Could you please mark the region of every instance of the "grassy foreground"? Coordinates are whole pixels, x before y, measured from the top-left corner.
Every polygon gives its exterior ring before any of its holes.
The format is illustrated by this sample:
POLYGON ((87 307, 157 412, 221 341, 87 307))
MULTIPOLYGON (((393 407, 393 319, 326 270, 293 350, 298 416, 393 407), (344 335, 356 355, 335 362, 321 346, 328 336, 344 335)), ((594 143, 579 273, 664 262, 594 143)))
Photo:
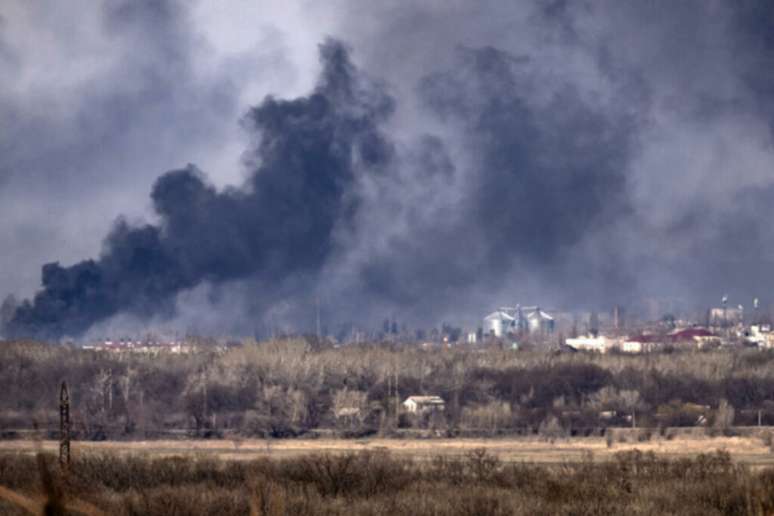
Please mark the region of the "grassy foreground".
POLYGON ((225 461, 210 457, 154 457, 100 453, 83 454, 75 459, 65 475, 52 455, 0 454, 0 513, 5 514, 101 514, 134 515, 163 514, 350 515, 389 515, 622 514, 696 514, 771 514, 774 510, 774 470, 753 471, 732 461, 725 451, 690 458, 670 459, 637 450, 617 453, 610 461, 594 461, 591 456, 580 462, 551 465, 506 462, 482 449, 474 449, 461 456, 442 456, 420 462, 383 451, 336 454, 312 454, 292 458, 225 461))

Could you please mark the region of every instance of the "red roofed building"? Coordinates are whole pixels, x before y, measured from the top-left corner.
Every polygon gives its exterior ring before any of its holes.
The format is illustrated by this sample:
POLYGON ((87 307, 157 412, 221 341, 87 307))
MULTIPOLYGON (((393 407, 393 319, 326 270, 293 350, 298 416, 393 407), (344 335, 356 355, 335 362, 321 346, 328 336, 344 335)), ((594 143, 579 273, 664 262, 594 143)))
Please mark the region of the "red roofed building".
POLYGON ((700 348, 707 344, 715 341, 719 341, 719 337, 715 334, 704 328, 697 328, 688 328, 674 332, 668 336, 669 340, 674 343, 693 343, 700 348))

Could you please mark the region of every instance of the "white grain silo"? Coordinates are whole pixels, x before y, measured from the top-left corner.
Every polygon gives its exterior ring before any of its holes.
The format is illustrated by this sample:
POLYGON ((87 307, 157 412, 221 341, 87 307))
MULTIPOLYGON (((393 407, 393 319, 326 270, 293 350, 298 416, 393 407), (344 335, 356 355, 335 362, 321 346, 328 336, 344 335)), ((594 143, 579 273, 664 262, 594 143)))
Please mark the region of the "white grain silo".
POLYGON ((552 333, 554 329, 554 317, 543 311, 538 307, 534 307, 536 308, 527 314, 527 328, 529 333, 535 335, 547 335, 552 333))
POLYGON ((509 332, 513 327, 516 319, 504 311, 498 310, 486 316, 483 321, 483 330, 485 335, 492 335, 496 337, 501 337, 509 332))

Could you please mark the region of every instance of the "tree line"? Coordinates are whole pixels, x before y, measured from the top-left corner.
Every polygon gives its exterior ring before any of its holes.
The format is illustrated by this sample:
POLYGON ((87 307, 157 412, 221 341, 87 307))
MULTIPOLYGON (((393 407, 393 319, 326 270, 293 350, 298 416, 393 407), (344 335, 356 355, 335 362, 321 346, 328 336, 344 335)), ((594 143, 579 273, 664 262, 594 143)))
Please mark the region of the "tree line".
POLYGON ((147 438, 172 433, 202 436, 240 436, 289 437, 324 431, 344 435, 393 434, 402 432, 431 430, 439 435, 547 434, 552 436, 601 434, 608 427, 666 428, 684 426, 701 426, 723 432, 737 426, 774 425, 774 351, 693 351, 638 355, 516 351, 495 346, 479 348, 423 349, 416 346, 379 343, 334 348, 313 338, 249 342, 224 350, 203 342, 191 354, 158 354, 118 353, 28 342, 0 343, 0 433, 11 438, 36 426, 44 430, 57 428, 59 384, 66 380, 70 389, 74 435, 83 439, 147 438), (410 395, 440 395, 446 403, 444 411, 410 415, 400 404, 410 395))

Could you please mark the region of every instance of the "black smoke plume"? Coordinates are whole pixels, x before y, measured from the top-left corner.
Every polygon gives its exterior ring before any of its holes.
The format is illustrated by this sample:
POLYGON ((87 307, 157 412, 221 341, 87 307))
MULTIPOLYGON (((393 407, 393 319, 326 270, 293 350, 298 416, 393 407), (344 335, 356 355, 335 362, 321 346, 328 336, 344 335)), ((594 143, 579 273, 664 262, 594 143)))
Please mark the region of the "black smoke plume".
POLYGON ((104 242, 104 250, 99 259, 83 261, 67 268, 55 263, 45 264, 42 273, 43 289, 19 307, 6 330, 10 335, 49 338, 80 335, 95 323, 125 312, 144 317, 174 313, 174 296, 205 281, 217 283, 246 277, 272 286, 296 274, 314 273, 322 266, 332 249, 335 231, 347 231, 359 204, 353 186, 360 171, 377 170, 388 162, 393 151, 378 127, 392 111, 394 102, 379 87, 360 76, 349 60, 347 48, 331 39, 319 47, 323 68, 318 84, 309 96, 292 100, 281 100, 269 97, 247 114, 243 123, 255 136, 255 144, 246 159, 254 165, 252 174, 243 188, 217 191, 193 165, 166 173, 156 181, 151 196, 160 224, 135 226, 119 219, 104 242))

